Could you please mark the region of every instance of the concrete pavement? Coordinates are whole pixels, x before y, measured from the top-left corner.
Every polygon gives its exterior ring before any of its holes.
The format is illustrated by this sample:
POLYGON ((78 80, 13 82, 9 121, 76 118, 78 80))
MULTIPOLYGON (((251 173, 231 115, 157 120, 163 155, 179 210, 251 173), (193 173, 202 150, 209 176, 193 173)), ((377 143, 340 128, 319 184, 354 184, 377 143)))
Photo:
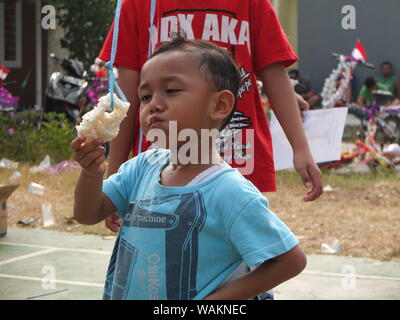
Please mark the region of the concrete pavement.
MULTIPOLYGON (((105 239, 99 236, 87 235, 79 235, 39 229, 9 229, 6 237, 0 239, 0 300, 17 299, 73 299, 80 300, 91 299, 96 300, 102 297, 103 285, 108 263, 114 243, 115 237, 105 239)), ((295 299, 304 300, 327 299, 400 299, 400 262, 384 262, 368 259, 326 255, 308 255, 308 264, 303 273, 274 289, 275 298, 280 300, 295 299)))

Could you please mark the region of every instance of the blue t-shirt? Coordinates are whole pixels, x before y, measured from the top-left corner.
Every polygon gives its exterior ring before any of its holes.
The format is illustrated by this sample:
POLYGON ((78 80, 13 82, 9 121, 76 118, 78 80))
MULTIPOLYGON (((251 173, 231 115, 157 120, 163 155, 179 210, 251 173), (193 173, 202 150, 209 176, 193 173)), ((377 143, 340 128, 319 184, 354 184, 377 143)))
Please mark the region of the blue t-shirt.
POLYGON ((268 202, 251 182, 247 180, 235 169, 228 169, 213 177, 198 184, 182 187, 167 187, 160 184, 160 173, 168 163, 170 155, 169 150, 159 149, 145 152, 123 164, 118 172, 104 181, 103 192, 116 206, 118 215, 122 218, 121 226, 110 261, 105 284, 104 299, 129 299, 142 300, 162 299, 175 300, 202 299, 215 290, 243 260, 248 265, 255 265, 285 253, 297 245, 298 241, 285 224, 273 213, 268 209, 268 202))

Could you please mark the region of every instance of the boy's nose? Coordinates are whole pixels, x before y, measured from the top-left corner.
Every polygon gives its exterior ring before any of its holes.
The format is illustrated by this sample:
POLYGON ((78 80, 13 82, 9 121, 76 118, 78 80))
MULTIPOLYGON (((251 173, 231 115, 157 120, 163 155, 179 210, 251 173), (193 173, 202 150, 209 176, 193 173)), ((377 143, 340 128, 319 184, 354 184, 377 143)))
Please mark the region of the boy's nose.
POLYGON ((164 111, 165 107, 163 102, 158 95, 154 95, 150 103, 149 110, 150 114, 156 112, 160 112, 164 111))

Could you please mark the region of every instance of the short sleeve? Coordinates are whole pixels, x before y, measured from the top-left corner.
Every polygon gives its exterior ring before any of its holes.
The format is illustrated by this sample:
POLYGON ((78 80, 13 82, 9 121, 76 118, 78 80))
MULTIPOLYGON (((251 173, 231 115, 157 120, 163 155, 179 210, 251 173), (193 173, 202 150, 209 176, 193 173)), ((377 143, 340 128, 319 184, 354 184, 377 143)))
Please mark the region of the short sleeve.
POLYGON ((287 67, 295 63, 298 59, 291 46, 274 10, 269 0, 253 0, 252 11, 252 26, 251 30, 252 38, 253 57, 256 75, 260 76, 262 70, 269 65, 279 62, 283 63, 284 66, 287 67))
POLYGON ((242 209, 233 223, 229 231, 229 237, 232 242, 247 265, 256 265, 265 261, 273 258, 289 251, 298 244, 298 240, 286 225, 272 212, 268 208, 267 200, 261 196, 253 197, 242 209))
POLYGON ((365 98, 366 98, 367 94, 367 90, 365 86, 363 86, 360 91, 360 94, 359 95, 365 98))
MULTIPOLYGON (((118 67, 123 67, 140 72, 140 56, 138 42, 139 44, 139 37, 137 15, 133 0, 125 0, 122 4, 119 25, 119 29, 117 49, 115 61, 114 65, 118 67)), ((114 21, 109 30, 107 37, 99 54, 98 58, 104 61, 110 61, 114 26, 114 21)))
POLYGON ((378 83, 378 89, 386 91, 390 91, 389 88, 389 86, 385 84, 382 83, 378 83))
POLYGON ((102 190, 105 195, 109 198, 117 209, 117 214, 122 218, 124 215, 132 195, 132 191, 134 188, 133 184, 137 183, 140 170, 139 160, 139 156, 138 156, 122 164, 117 173, 114 174, 104 181, 102 190))

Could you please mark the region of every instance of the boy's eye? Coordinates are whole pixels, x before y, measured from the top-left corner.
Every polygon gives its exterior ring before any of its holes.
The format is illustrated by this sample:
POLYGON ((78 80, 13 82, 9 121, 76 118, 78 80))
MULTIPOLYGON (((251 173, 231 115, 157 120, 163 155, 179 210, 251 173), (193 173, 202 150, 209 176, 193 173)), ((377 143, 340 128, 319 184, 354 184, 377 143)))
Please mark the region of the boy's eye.
POLYGON ((179 89, 166 89, 166 93, 171 94, 171 93, 175 93, 183 90, 179 89))
POLYGON ((143 95, 140 99, 141 102, 145 102, 149 100, 151 97, 151 95, 143 95))

